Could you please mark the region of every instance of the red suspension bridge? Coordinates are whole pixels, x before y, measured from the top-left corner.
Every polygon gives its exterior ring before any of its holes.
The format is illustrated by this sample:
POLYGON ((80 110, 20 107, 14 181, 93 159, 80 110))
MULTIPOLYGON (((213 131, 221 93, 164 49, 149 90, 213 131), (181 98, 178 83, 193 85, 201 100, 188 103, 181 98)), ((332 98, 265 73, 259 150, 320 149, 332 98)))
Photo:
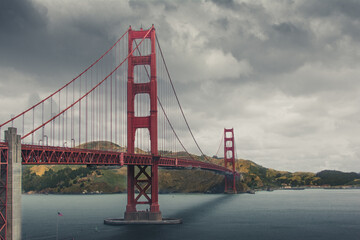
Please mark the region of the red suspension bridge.
POLYGON ((224 129, 224 155, 225 167, 211 163, 201 149, 192 132, 178 98, 153 26, 149 29, 136 31, 129 28, 114 45, 92 64, 75 78, 36 104, 0 125, 0 132, 5 129, 5 141, 0 143, 0 239, 21 239, 21 165, 60 165, 108 165, 127 166, 127 204, 124 219, 128 221, 161 221, 162 217, 158 201, 158 168, 198 168, 225 174, 225 191, 236 193, 235 178, 238 174, 235 170, 234 134, 232 129, 224 129), (189 153, 186 143, 191 142, 200 151, 201 159, 189 153), (115 143, 120 147, 116 150, 103 150, 101 146, 107 143, 115 143), (150 211, 145 214, 136 208, 142 204, 150 205, 150 211), (228 169, 228 164, 232 164, 232 169, 228 169))

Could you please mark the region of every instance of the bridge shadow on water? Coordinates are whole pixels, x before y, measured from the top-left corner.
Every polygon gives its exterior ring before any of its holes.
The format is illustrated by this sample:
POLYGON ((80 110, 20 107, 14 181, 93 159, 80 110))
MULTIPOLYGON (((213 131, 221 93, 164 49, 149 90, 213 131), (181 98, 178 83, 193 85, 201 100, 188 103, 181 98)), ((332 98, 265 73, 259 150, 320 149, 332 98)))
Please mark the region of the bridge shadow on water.
MULTIPOLYGON (((170 239, 207 239, 204 227, 204 221, 215 211, 221 206, 234 199, 235 195, 225 194, 227 195, 220 195, 208 201, 205 196, 204 201, 199 204, 196 204, 189 208, 172 213, 169 217, 174 218, 183 218, 183 224, 175 225, 136 225, 114 226, 108 227, 113 229, 108 232, 112 236, 103 236, 103 239, 149 239, 153 240, 170 239)), ((169 216, 165 212, 165 217, 169 216)))
POLYGON ((205 201, 190 208, 184 209, 179 211, 175 213, 172 217, 177 218, 182 218, 185 223, 190 223, 194 221, 198 218, 207 215, 221 205, 223 205, 234 198, 235 195, 229 194, 226 194, 218 196, 217 197, 211 200, 205 201))

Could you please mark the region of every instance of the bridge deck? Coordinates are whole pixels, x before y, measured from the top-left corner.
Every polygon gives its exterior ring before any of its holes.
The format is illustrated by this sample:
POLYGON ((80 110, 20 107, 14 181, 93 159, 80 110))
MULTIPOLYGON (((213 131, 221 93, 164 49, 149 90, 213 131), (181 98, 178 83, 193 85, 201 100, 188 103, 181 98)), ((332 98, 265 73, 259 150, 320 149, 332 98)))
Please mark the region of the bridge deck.
MULTIPOLYGON (((107 151, 94 150, 74 148, 59 147, 43 146, 22 144, 22 164, 25 165, 117 165, 121 166, 126 165, 153 165, 153 155, 137 154, 131 154, 123 152, 107 151)), ((219 165, 214 164, 191 159, 187 159, 166 157, 159 157, 159 166, 170 168, 186 168, 190 169, 194 168, 232 174, 231 170, 219 165)), ((8 150, 6 143, 0 143, 0 151, 8 150)))

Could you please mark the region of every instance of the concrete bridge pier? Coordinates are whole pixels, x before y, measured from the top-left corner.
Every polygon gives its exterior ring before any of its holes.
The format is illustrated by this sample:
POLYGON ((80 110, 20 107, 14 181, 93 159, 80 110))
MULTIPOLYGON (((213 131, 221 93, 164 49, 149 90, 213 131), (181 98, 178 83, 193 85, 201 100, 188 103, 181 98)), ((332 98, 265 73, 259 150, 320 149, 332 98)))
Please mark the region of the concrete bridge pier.
POLYGON ((8 145, 8 151, 7 192, 7 205, 6 209, 7 213, 7 235, 6 240, 21 240, 21 223, 22 219, 21 212, 21 195, 22 191, 21 187, 22 183, 22 172, 21 149, 21 136, 17 134, 17 129, 12 127, 5 131, 5 140, 8 145))

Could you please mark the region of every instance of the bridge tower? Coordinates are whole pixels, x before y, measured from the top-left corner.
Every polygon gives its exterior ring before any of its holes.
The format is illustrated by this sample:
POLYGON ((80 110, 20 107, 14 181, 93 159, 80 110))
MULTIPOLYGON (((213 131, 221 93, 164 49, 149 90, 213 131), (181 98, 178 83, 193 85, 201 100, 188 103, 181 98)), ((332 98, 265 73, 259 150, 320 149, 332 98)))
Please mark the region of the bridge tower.
POLYGON ((235 154, 234 148, 235 150, 234 141, 234 133, 233 128, 229 129, 224 128, 224 156, 225 168, 229 167, 228 166, 228 163, 232 165, 232 170, 233 172, 232 177, 228 175, 225 175, 225 193, 230 193, 230 192, 234 193, 238 192, 236 190, 236 184, 235 179, 236 181, 235 161, 235 154), (232 190, 231 188, 232 185, 232 190))
POLYGON ((2 227, 0 230, 0 239, 17 240, 21 240, 21 196, 22 174, 21 143, 21 139, 20 135, 17 135, 17 129, 12 127, 5 131, 5 141, 8 147, 7 156, 1 155, 1 179, 2 181, 0 185, 0 212, 1 214, 0 223, 2 227))
POLYGON ((130 26, 128 33, 128 51, 130 55, 128 61, 127 103, 127 152, 131 154, 135 154, 135 134, 137 129, 144 128, 148 129, 150 134, 152 161, 152 165, 138 165, 136 164, 127 166, 127 205, 124 220, 162 220, 162 216, 160 210, 158 202, 158 162, 160 158, 158 154, 158 142, 157 135, 158 131, 157 124, 157 87, 156 64, 156 51, 155 47, 156 43, 155 29, 153 25, 150 32, 147 36, 148 30, 141 29, 138 31, 132 30, 130 26), (149 116, 135 116, 135 105, 134 103, 136 94, 149 94, 150 100, 150 111, 149 116), (134 44, 134 40, 143 38, 145 37, 151 41, 151 51, 150 55, 136 56, 133 54, 134 44), (150 82, 138 83, 134 80, 134 67, 138 65, 150 65, 150 82), (150 204, 150 212, 137 212, 136 206, 140 204, 150 204), (147 194, 151 188, 151 195, 147 194), (139 191, 135 197, 136 189, 139 191))

